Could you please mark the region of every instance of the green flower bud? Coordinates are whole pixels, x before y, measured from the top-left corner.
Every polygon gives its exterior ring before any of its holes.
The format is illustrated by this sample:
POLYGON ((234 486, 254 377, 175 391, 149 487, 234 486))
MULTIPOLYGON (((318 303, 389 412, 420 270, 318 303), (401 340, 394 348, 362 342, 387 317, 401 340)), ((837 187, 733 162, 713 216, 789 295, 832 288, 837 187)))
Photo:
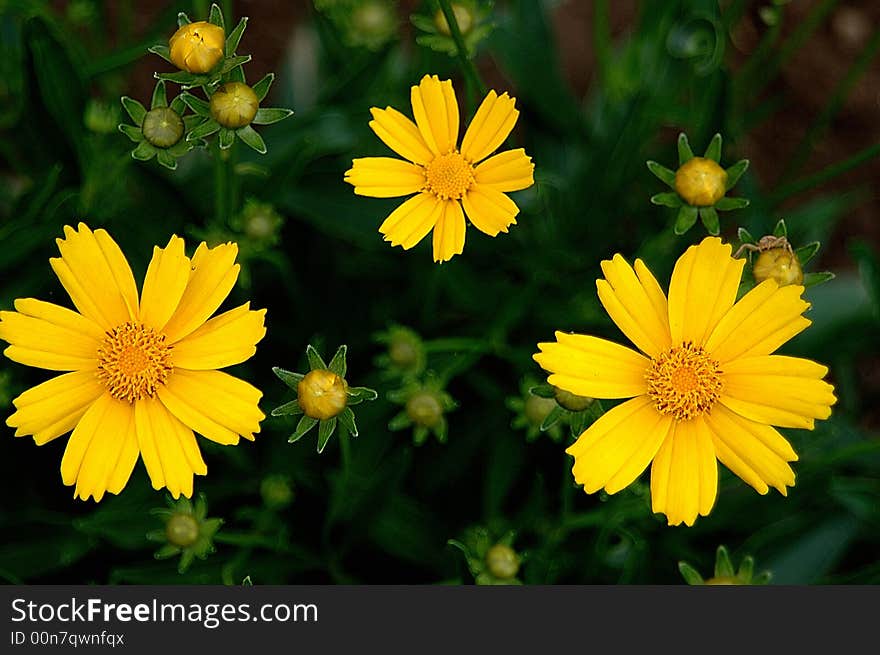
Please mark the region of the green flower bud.
POLYGON ((594 401, 594 398, 580 396, 559 388, 555 388, 555 399, 558 404, 564 408, 572 412, 580 412, 590 407, 594 401))
POLYGON ((182 118, 169 107, 157 107, 147 112, 144 118, 142 126, 142 132, 146 140, 152 145, 158 148, 168 148, 178 143, 184 135, 185 128, 182 118))
POLYGON ((191 546, 198 540, 199 534, 199 525, 197 520, 190 514, 177 513, 172 515, 167 521, 165 531, 166 537, 169 543, 181 548, 185 548, 191 546))
POLYGON ((520 563, 520 559, 517 553, 513 549, 506 545, 500 544, 496 544, 489 549, 486 554, 486 564, 489 571, 495 578, 506 580, 514 578, 518 574, 520 563))
POLYGON ((440 401, 436 395, 428 391, 420 391, 408 399, 405 406, 405 411, 407 416, 415 425, 430 428, 436 427, 441 423, 444 413, 443 407, 440 401))

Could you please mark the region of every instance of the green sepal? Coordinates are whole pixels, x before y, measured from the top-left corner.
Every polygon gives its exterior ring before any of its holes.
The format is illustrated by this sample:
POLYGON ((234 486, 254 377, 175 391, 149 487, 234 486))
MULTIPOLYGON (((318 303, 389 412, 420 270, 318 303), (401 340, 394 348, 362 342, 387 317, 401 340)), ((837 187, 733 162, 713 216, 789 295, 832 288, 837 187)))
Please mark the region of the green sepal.
POLYGON ((146 108, 138 101, 128 96, 123 96, 120 99, 122 105, 136 126, 140 127, 142 124, 147 112, 146 108))
POLYGON ((804 276, 803 287, 808 288, 827 282, 835 278, 835 274, 831 272, 826 271, 824 272, 814 272, 806 273, 804 276))
POLYGON ((571 413, 569 422, 570 432, 573 437, 579 437, 588 428, 592 418, 592 414, 587 409, 582 411, 571 413))
POLYGON ((421 425, 419 425, 414 428, 413 433, 413 441, 416 446, 421 446, 426 442, 430 432, 428 428, 421 425))
POLYGON ((710 235, 717 236, 720 232, 720 224, 718 215, 714 207, 700 207, 699 212, 700 218, 710 235))
POLYGON ((814 258, 821 246, 820 241, 815 241, 798 248, 795 253, 801 265, 805 265, 814 258))
POLYGON ((719 211, 728 211, 747 207, 750 203, 749 199, 736 197, 723 197, 715 203, 714 208, 719 211))
POLYGON ((295 399, 275 408, 270 412, 271 416, 280 416, 289 415, 294 416, 302 414, 303 411, 297 399, 295 399))
POLYGON ((219 132, 219 147, 222 149, 226 149, 230 148, 233 144, 235 139, 235 131, 227 128, 220 127, 219 132))
POLYGON ((444 417, 440 421, 433 429, 436 438, 439 443, 444 444, 448 441, 448 423, 444 417))
POLYGON ((735 572, 726 547, 722 545, 717 548, 716 555, 716 559, 714 573, 714 577, 734 577, 735 572))
POLYGON ((185 12, 179 12, 177 18, 178 27, 183 27, 183 26, 191 23, 191 21, 185 12))
POLYGON ((752 578, 752 585, 768 585, 772 578, 772 573, 769 571, 765 571, 757 575, 752 578))
POLYGON ((561 407, 557 405, 552 409, 544 419, 539 428, 541 432, 548 430, 562 418, 566 411, 561 407))
POLYGON ((404 410, 393 417, 388 424, 388 430, 393 431, 398 431, 409 427, 412 423, 404 410))
MULTIPOLYGON (((179 547, 169 543, 167 543, 158 549, 154 554, 154 559, 161 560, 168 559, 175 556, 182 551, 179 547)), ((161 531, 161 538, 165 539, 164 531, 161 531)))
POLYGON ((530 388, 529 391, 530 394, 538 397, 551 399, 555 398, 556 392, 553 386, 548 384, 542 384, 530 388))
POLYGON ((663 193, 656 194, 650 198, 651 204, 673 208, 677 208, 681 206, 683 202, 677 192, 665 192, 663 193))
POLYGON ((660 180, 672 188, 675 188, 675 172, 654 161, 647 161, 646 164, 649 170, 660 180))
POLYGON ((144 140, 143 134, 140 128, 127 124, 120 124, 118 127, 119 131, 126 135, 131 141, 138 143, 144 140))
POLYGON ((337 417, 340 424, 352 437, 357 437, 358 435, 354 412, 347 406, 337 417))
POLYGON ((166 168, 170 170, 175 170, 177 167, 177 162, 175 158, 165 149, 159 149, 157 152, 157 160, 159 164, 166 168))
POLYGON ((673 229, 674 233, 678 235, 684 234, 686 232, 695 224, 698 216, 698 209, 685 203, 680 209, 677 215, 673 229))
POLYGON ((154 89, 151 101, 151 109, 155 109, 161 107, 168 107, 165 84, 163 80, 159 80, 154 88, 154 89))
POLYGON ((337 417, 331 417, 331 418, 319 421, 319 427, 317 449, 317 453, 322 453, 326 446, 336 427, 337 421, 337 417))
POLYGON ((194 560, 195 556, 195 552, 191 549, 187 549, 182 551, 181 557, 177 569, 179 574, 184 574, 190 566, 194 560))
POLYGON ((215 120, 210 119, 195 127, 187 136, 187 140, 193 140, 210 136, 222 128, 215 120))
POLYGON ((133 158, 142 161, 147 161, 156 155, 157 150, 154 146, 145 140, 144 140, 133 150, 131 154, 133 158))
POLYGON ((743 243, 749 243, 753 244, 756 243, 756 239, 753 236, 747 229, 743 227, 738 227, 738 236, 739 240, 743 243))
POLYGON ((741 560, 739 568, 735 577, 740 584, 751 584, 754 571, 754 558, 751 556, 746 556, 741 560))
POLYGON ((260 108, 257 111, 251 124, 262 125, 269 125, 280 121, 292 115, 295 111, 285 108, 260 108))
POLYGON ((726 190, 729 190, 734 187, 749 166, 749 159, 742 159, 734 164, 725 171, 727 173, 726 190))
POLYGON ((225 80, 229 82, 235 82, 246 83, 246 80, 244 70, 242 66, 235 67, 226 75, 225 80))
POLYGON ((339 347, 328 365, 328 369, 343 379, 347 371, 347 365, 346 360, 347 346, 343 344, 339 347))
POLYGON ((679 161, 679 167, 691 159, 695 156, 694 155, 687 137, 685 133, 680 133, 677 141, 677 145, 679 161))
POLYGON ((220 8, 216 3, 212 3, 209 13, 209 17, 208 22, 209 22, 220 27, 225 31, 225 23, 224 19, 223 14, 220 8))
POLYGON ((356 405, 366 401, 372 401, 378 399, 378 394, 376 390, 366 387, 348 387, 347 394, 348 398, 347 403, 349 405, 356 405))
POLYGON ((716 133, 712 138, 704 154, 704 158, 709 159, 717 163, 720 162, 722 146, 722 137, 720 133, 716 133))
POLYGON ((185 71, 178 71, 173 73, 155 73, 153 76, 160 80, 175 83, 187 88, 204 84, 209 78, 205 75, 198 75, 185 71))
POLYGON ((180 157, 186 154, 194 148, 198 146, 204 146, 204 141, 197 139, 198 140, 189 141, 182 139, 176 144, 168 148, 166 152, 175 157, 180 157))
POLYGON ((303 415, 290 438, 288 440, 289 443, 294 443, 303 437, 307 432, 313 428, 316 423, 318 423, 318 419, 313 418, 306 415, 303 415))
POLYGON ((235 68, 251 61, 251 55, 243 55, 241 56, 232 56, 225 59, 220 70, 220 74, 225 74, 235 68))
POLYGON ((289 371, 279 367, 273 367, 272 370, 275 375, 291 389, 295 391, 297 390, 298 384, 304 377, 304 375, 295 372, 289 371))
POLYGON ((784 219, 780 219, 775 226, 773 232, 773 236, 778 237, 787 237, 787 227, 785 223, 784 219))
POLYGON ((248 18, 246 17, 242 17, 237 25, 227 38, 225 46, 225 51, 227 55, 234 55, 247 24, 248 18))
POLYGON ((687 584, 696 586, 705 584, 701 574, 686 562, 680 561, 678 564, 679 571, 687 584))
POLYGON ((184 92, 179 96, 188 107, 197 115, 211 118, 210 103, 188 92, 184 92))
POLYGON ((170 57, 170 48, 166 45, 161 44, 157 44, 148 48, 148 52, 155 54, 159 56, 169 63, 173 63, 170 57))
POLYGON ((326 370, 328 367, 316 349, 311 344, 307 344, 306 354, 310 369, 311 370, 326 370))
POLYGON ((241 140, 252 149, 260 154, 266 154, 267 150, 266 144, 262 138, 249 124, 235 131, 236 133, 241 140))
POLYGON ((274 73, 269 73, 253 86, 252 89, 256 95, 259 101, 262 101, 266 96, 274 80, 274 73))

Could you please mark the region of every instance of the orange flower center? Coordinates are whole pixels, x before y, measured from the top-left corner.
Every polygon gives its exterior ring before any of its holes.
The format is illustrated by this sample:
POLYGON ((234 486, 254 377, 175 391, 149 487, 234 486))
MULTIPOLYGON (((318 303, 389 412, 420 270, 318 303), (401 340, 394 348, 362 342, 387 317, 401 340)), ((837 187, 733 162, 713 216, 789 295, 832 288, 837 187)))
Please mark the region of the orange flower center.
POLYGON ((460 200, 474 182, 474 168, 458 151, 454 150, 446 154, 437 156, 425 166, 425 190, 432 193, 442 200, 460 200))
POLYGON ((158 387, 164 384, 173 369, 171 361, 171 347, 165 343, 165 335, 156 333, 153 329, 134 322, 127 322, 107 332, 98 352, 98 378, 103 381, 114 398, 131 402, 155 395, 158 387))
POLYGON ((646 375, 648 386, 648 394, 654 401, 659 413, 671 415, 678 420, 688 420, 709 411, 719 397, 722 387, 721 371, 718 362, 712 359, 702 347, 696 346, 690 341, 673 348, 653 359, 646 375))

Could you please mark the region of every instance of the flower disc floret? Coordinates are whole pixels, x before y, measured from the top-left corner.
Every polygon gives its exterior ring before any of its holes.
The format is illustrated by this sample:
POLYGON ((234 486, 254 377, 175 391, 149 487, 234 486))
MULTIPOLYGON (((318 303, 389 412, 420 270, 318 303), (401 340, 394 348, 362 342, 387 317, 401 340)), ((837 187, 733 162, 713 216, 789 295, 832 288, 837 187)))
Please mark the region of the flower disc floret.
POLYGON ((97 377, 105 384, 110 395, 117 399, 132 403, 147 397, 154 397, 159 387, 165 384, 173 368, 171 360, 171 347, 167 345, 165 335, 156 333, 153 329, 134 322, 127 322, 107 332, 98 352, 98 362, 97 377))
POLYGON ((646 375, 648 386, 648 395, 654 400, 657 410, 662 414, 670 415, 679 420, 686 420, 702 414, 710 410, 720 396, 722 384, 720 365, 707 354, 703 348, 688 342, 681 346, 672 348, 653 359, 646 375))

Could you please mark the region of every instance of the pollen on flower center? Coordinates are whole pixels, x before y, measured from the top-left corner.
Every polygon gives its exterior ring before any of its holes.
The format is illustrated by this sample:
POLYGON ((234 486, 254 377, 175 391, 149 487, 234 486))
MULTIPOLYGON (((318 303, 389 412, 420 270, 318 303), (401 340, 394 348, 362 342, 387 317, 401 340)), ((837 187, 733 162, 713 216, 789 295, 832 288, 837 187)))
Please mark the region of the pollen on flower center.
POLYGON ((173 368, 171 361, 171 347, 165 343, 165 335, 157 334, 153 329, 134 322, 128 322, 108 331, 98 351, 98 378, 103 381, 114 398, 131 402, 155 395, 158 388, 165 383, 173 368))
POLYGON ((465 193, 474 182, 474 173, 472 165, 457 151, 453 151, 436 157, 425 166, 425 190, 432 193, 442 200, 461 199, 465 193))
POLYGON ((688 420, 709 411, 719 397, 722 387, 721 371, 718 362, 712 359, 702 347, 696 346, 691 342, 686 342, 680 346, 674 347, 653 359, 646 375, 648 386, 648 395, 654 400, 657 410, 663 414, 668 414, 679 420, 688 420))

